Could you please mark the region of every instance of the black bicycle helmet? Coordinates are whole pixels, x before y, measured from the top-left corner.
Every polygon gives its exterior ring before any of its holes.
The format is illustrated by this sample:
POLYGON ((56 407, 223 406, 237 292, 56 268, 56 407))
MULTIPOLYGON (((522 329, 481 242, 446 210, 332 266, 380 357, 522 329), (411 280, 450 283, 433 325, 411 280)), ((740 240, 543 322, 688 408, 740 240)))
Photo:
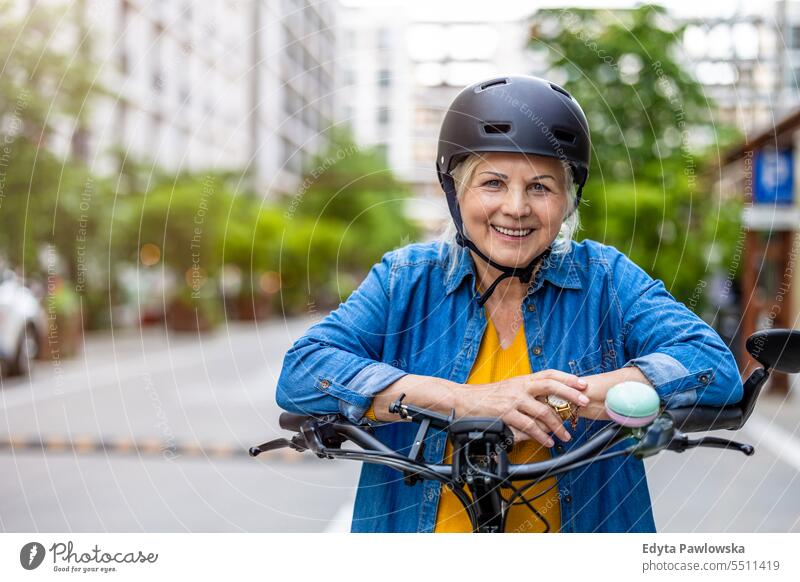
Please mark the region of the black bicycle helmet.
POLYGON ((439 137, 436 165, 438 177, 447 199, 449 209, 457 230, 457 243, 471 249, 482 259, 503 273, 479 299, 479 305, 483 305, 501 280, 507 277, 517 277, 524 283, 528 283, 538 263, 549 253, 549 248, 523 268, 507 267, 494 262, 466 237, 456 195, 455 182, 450 172, 467 156, 474 153, 503 152, 520 153, 552 157, 563 160, 570 165, 577 188, 577 203, 588 176, 591 145, 587 120, 580 106, 567 91, 555 84, 534 76, 506 76, 479 82, 466 87, 456 97, 445 114, 439 137))

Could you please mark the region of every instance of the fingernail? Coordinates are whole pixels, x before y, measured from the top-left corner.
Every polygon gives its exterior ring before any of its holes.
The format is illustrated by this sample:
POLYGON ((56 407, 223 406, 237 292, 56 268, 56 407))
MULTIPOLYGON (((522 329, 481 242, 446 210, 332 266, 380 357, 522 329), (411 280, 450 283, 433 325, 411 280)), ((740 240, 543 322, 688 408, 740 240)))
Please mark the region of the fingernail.
POLYGON ((588 382, 582 379, 579 379, 578 382, 579 385, 584 386, 588 386, 588 382))
POLYGON ((578 401, 583 405, 585 405, 589 403, 589 398, 584 395, 580 395, 578 401))
POLYGON ((554 442, 552 439, 548 439, 546 442, 546 446, 548 447, 552 447, 554 446, 554 442))
POLYGON ((570 441, 572 437, 571 436, 569 433, 565 433, 565 437, 561 439, 562 441, 566 442, 570 441))

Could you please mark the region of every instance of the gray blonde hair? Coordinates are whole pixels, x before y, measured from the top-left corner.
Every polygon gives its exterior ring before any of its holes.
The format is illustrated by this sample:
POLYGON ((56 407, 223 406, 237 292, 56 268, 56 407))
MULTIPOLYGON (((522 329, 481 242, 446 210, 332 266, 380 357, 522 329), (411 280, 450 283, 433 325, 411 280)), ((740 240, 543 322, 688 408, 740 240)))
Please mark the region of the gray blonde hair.
MULTIPOLYGON (((565 182, 568 186, 567 191, 568 202, 565 215, 562 220, 562 224, 559 232, 552 244, 552 254, 566 254, 571 248, 571 242, 580 225, 579 211, 576 207, 577 193, 577 187, 575 183, 572 169, 568 162, 560 160, 565 173, 565 182)), ((479 154, 470 154, 451 171, 455 184, 457 198, 460 202, 468 186, 471 182, 477 167, 483 159, 479 154)), ((440 240, 448 244, 450 256, 449 266, 454 270, 460 248, 455 240, 457 232, 454 223, 450 221, 441 235, 440 240)))

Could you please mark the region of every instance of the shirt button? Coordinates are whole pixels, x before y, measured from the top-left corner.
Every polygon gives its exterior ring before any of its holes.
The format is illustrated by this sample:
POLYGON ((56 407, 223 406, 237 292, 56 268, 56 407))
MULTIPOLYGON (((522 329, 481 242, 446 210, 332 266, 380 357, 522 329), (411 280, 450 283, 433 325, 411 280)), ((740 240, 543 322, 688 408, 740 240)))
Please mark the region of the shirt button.
POLYGON ((527 309, 530 313, 531 312, 535 311, 535 305, 531 304, 528 304, 527 309))
POLYGON ((320 381, 320 385, 323 389, 327 389, 330 385, 330 381, 326 380, 322 380, 320 381))
POLYGON ((567 503, 571 503, 572 499, 571 495, 567 495, 564 497, 564 501, 567 503))
POLYGON ((557 445, 556 446, 556 451, 560 453, 561 453, 565 450, 564 449, 563 445, 559 445, 561 444, 557 445))
POLYGON ((534 346, 532 350, 532 353, 536 356, 537 356, 541 355, 542 351, 542 348, 539 346, 534 346))
POLYGON ((707 384, 708 382, 708 376, 704 374, 699 377, 699 381, 703 384, 707 384))

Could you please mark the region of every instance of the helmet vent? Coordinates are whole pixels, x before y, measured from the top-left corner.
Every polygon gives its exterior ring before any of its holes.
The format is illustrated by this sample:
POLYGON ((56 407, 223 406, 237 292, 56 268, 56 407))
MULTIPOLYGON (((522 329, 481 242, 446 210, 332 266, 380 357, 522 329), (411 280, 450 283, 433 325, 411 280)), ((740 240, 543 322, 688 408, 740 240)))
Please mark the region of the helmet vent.
POLYGON ((500 78, 498 79, 494 79, 486 82, 480 85, 478 92, 483 91, 491 87, 504 85, 508 84, 508 79, 504 78, 500 78))
POLYGON ((553 135, 558 141, 569 144, 574 144, 576 140, 576 135, 571 132, 560 129, 553 129, 553 135))
POLYGON ((556 91, 562 94, 571 99, 572 99, 572 97, 566 90, 559 86, 553 83, 550 83, 551 88, 556 91))
POLYGON ((483 123, 483 129, 486 134, 505 134, 510 133, 512 128, 511 124, 507 123, 483 123))

